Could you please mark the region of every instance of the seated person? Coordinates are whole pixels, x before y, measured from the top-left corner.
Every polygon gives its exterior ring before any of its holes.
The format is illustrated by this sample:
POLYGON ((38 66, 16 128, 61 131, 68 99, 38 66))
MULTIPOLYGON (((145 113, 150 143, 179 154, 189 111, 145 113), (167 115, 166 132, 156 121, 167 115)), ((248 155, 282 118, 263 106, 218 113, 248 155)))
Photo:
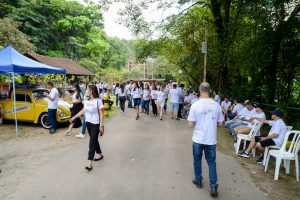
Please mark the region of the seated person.
POLYGON ((221 107, 223 112, 225 121, 227 120, 228 111, 231 105, 231 102, 227 99, 229 98, 225 97, 223 102, 221 103, 221 107))
POLYGON ((244 106, 242 105, 240 100, 236 100, 233 109, 232 109, 230 114, 228 114, 228 117, 230 120, 237 116, 238 114, 239 113, 243 110, 244 106))
POLYGON ((108 96, 108 100, 109 108, 110 110, 112 106, 114 103, 114 101, 112 101, 108 92, 106 88, 104 89, 103 89, 102 93, 100 95, 100 99, 102 99, 104 105, 104 97, 107 96, 108 96))
POLYGON ((259 103, 255 106, 256 114, 251 117, 249 121, 244 123, 248 125, 242 125, 235 128, 234 129, 234 142, 238 141, 237 140, 236 134, 249 134, 252 128, 254 123, 259 119, 266 119, 266 116, 263 109, 263 105, 259 103))
POLYGON ((283 120, 283 113, 278 109, 276 109, 272 111, 272 117, 271 115, 272 120, 268 121, 264 119, 256 119, 259 121, 263 123, 269 124, 272 127, 267 137, 257 136, 256 135, 250 143, 247 149, 243 152, 239 154, 240 156, 246 158, 250 158, 249 153, 252 149, 252 148, 256 146, 258 150, 261 154, 259 160, 258 158, 257 163, 261 163, 263 162, 264 148, 268 146, 272 146, 274 145, 281 146, 284 140, 287 129, 286 125, 283 120))
POLYGON ((234 127, 235 128, 242 125, 246 125, 249 123, 247 123, 250 119, 252 116, 256 114, 256 112, 252 103, 251 102, 247 102, 246 105, 246 107, 233 119, 226 122, 225 121, 225 126, 226 126, 231 129, 230 130, 230 131, 233 136, 234 131, 234 127))

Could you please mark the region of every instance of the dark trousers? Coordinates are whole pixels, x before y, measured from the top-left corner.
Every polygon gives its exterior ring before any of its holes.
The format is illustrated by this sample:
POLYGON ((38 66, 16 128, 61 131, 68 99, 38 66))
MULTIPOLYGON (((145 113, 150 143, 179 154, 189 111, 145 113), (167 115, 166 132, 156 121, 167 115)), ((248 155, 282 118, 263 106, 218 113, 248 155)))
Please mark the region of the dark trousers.
POLYGON ((118 106, 119 96, 120 95, 116 94, 116 106, 118 106))
POLYGON ((155 102, 155 99, 153 99, 151 100, 152 104, 152 110, 154 115, 157 115, 157 106, 155 102))
POLYGON ((132 100, 131 95, 128 95, 128 108, 133 108, 132 104, 132 100))
POLYGON ((56 130, 57 128, 57 124, 56 115, 57 109, 48 109, 48 119, 51 126, 51 130, 52 129, 56 130))
POLYGON ((88 159, 89 160, 93 160, 96 152, 97 153, 99 154, 102 153, 98 139, 99 131, 99 124, 93 124, 89 122, 86 122, 88 132, 90 136, 89 146, 88 159))
POLYGON ((164 111, 168 110, 167 109, 168 98, 166 98, 165 101, 164 107, 164 111))
POLYGON ((125 103, 126 99, 125 96, 120 96, 119 98, 121 110, 124 112, 125 110, 125 103))
POLYGON ((181 103, 180 102, 178 111, 177 116, 178 118, 182 118, 182 114, 183 104, 181 103))

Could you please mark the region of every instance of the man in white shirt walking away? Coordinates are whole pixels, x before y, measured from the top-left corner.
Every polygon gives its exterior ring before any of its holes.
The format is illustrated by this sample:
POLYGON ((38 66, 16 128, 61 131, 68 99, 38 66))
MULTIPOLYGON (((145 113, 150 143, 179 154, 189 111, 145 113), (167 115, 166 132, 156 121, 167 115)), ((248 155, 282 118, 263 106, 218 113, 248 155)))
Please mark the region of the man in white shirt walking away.
POLYGON ((206 160, 208 164, 209 170, 209 176, 211 191, 211 197, 218 197, 218 191, 216 163, 216 154, 217 132, 217 124, 222 125, 224 121, 224 118, 220 104, 213 100, 210 96, 211 89, 209 83, 204 82, 199 86, 200 94, 200 99, 194 103, 191 107, 188 119, 188 127, 191 128, 195 127, 193 134, 193 146, 194 168, 194 176, 193 183, 199 188, 203 188, 202 181, 202 155, 204 150, 206 160))
POLYGON ((173 89, 170 90, 169 96, 171 96, 171 107, 172 117, 170 118, 174 119, 174 117, 178 120, 180 119, 177 117, 179 106, 179 91, 177 90, 177 86, 175 83, 173 86, 173 89))
POLYGON ((57 126, 56 114, 58 105, 58 100, 59 96, 58 91, 54 86, 53 82, 49 81, 47 84, 47 89, 48 89, 50 93, 49 94, 45 92, 44 94, 48 99, 48 119, 51 126, 49 133, 52 134, 53 134, 56 132, 57 126))

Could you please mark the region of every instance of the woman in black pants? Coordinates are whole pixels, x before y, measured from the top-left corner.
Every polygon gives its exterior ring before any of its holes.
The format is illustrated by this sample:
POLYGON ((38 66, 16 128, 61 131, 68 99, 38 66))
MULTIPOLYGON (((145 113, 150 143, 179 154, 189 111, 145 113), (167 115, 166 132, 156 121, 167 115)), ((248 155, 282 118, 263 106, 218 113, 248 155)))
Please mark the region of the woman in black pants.
POLYGON ((84 168, 89 171, 93 169, 92 165, 93 161, 98 161, 103 159, 103 157, 101 149, 99 143, 98 138, 99 132, 101 136, 102 135, 104 134, 103 113, 104 107, 102 102, 99 98, 99 93, 98 95, 97 87, 94 85, 89 85, 87 91, 89 95, 89 100, 85 101, 84 106, 84 108, 76 115, 70 119, 71 124, 76 118, 77 118, 83 115, 84 114, 89 135, 90 135, 89 147, 88 158, 88 163, 87 167, 84 168))
POLYGON ((118 88, 118 92, 120 104, 121 113, 125 114, 125 106, 126 96, 127 96, 125 91, 125 87, 124 84, 121 84, 120 88, 118 88))
POLYGON ((151 101, 152 109, 154 116, 157 116, 157 107, 156 103, 157 99, 157 91, 158 93, 156 85, 154 85, 151 91, 151 101))

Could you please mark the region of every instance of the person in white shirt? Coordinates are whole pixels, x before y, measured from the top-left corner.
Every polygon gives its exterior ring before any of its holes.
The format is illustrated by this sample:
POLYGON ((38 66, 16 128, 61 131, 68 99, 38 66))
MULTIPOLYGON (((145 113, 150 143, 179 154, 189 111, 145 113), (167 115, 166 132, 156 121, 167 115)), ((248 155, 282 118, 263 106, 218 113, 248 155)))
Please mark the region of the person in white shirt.
POLYGON ((176 117, 178 116, 177 115, 179 107, 179 91, 177 89, 177 85, 175 84, 173 84, 173 88, 170 90, 170 94, 169 95, 171 98, 171 105, 172 119, 174 119, 174 117, 178 120, 180 119, 176 117))
POLYGON ((230 114, 228 114, 228 117, 230 120, 237 116, 244 108, 244 105, 242 105, 240 100, 236 100, 236 103, 232 110, 230 114))
POLYGON ((49 81, 47 84, 47 89, 48 89, 50 93, 44 93, 44 97, 45 95, 48 99, 48 119, 51 126, 49 133, 52 134, 53 134, 56 132, 57 128, 57 123, 56 114, 58 106, 58 101, 59 95, 58 91, 54 86, 53 82, 49 81))
POLYGON ((168 84, 165 88, 164 93, 165 91, 165 97, 164 112, 166 113, 168 101, 168 98, 171 87, 172 88, 170 84, 168 84))
POLYGON ((120 89, 119 84, 118 82, 115 87, 115 91, 116 101, 116 105, 118 108, 119 103, 118 105, 119 99, 119 90, 120 92, 119 87, 120 89))
POLYGON ((226 121, 227 117, 228 111, 231 105, 231 101, 229 101, 227 97, 225 97, 223 102, 221 103, 221 107, 223 112, 225 121, 226 121))
POLYGON ((231 134, 235 133, 234 132, 234 128, 235 128, 242 125, 247 125, 247 121, 248 123, 252 117, 256 114, 256 112, 252 103, 251 102, 247 102, 246 105, 246 107, 233 119, 225 122, 225 126, 226 126, 231 129, 230 130, 231 134))
POLYGON ((93 168, 92 163, 93 165, 93 161, 98 161, 103 159, 103 156, 98 139, 99 133, 101 137, 104 133, 104 125, 103 121, 104 117, 104 107, 101 99, 99 99, 99 94, 96 86, 94 85, 89 85, 88 88, 87 92, 89 93, 89 100, 84 103, 84 107, 80 112, 70 119, 70 123, 73 123, 76 119, 80 117, 84 114, 89 135, 90 135, 89 147, 88 158, 88 162, 87 167, 84 168, 88 171, 91 171, 93 168))
POLYGON ((163 85, 162 87, 161 85, 158 92, 157 90, 157 109, 159 113, 160 119, 161 120, 162 120, 163 108, 164 108, 165 100, 165 93, 163 85))
POLYGON ((250 122, 244 122, 245 125, 239 126, 235 128, 234 129, 234 137, 235 135, 234 142, 238 141, 237 140, 236 135, 239 134, 249 134, 252 128, 254 123, 259 119, 266 119, 266 116, 263 109, 263 105, 259 103, 255 105, 256 114, 251 117, 249 121, 250 122))
POLYGON ((156 103, 157 99, 157 91, 158 93, 157 86, 155 85, 153 85, 151 92, 150 99, 151 99, 150 103, 152 106, 152 110, 155 117, 157 116, 157 107, 156 103))
POLYGON ((136 111, 136 120, 140 119, 139 118, 139 108, 141 101, 141 97, 142 95, 141 90, 138 84, 136 83, 134 83, 133 86, 132 95, 134 103, 134 107, 136 111))
MULTIPOLYGON (((82 93, 78 84, 74 84, 75 91, 73 95, 72 96, 72 102, 73 106, 71 112, 71 117, 75 116, 78 113, 83 109, 83 99, 84 97, 82 93)), ((78 119, 70 124, 68 129, 65 133, 66 136, 71 136, 73 127, 76 128, 80 127, 82 124, 81 122, 82 118, 78 119)))
POLYGON ((253 140, 250 143, 247 149, 243 152, 239 154, 240 156, 246 158, 250 158, 249 153, 253 147, 257 146, 256 147, 261 154, 260 158, 255 162, 260 163, 264 162, 263 161, 263 156, 265 147, 270 146, 281 146, 284 140, 286 132, 287 132, 287 127, 282 118, 283 118, 283 114, 280 109, 276 109, 272 111, 272 117, 271 115, 272 120, 269 121, 264 119, 256 119, 259 121, 263 123, 269 124, 272 127, 267 137, 257 136, 255 136, 253 140))
POLYGON ((192 140, 193 140, 194 173, 195 177, 194 176, 193 182, 197 187, 202 188, 202 164, 201 164, 203 152, 204 150, 206 160, 208 164, 209 168, 209 179, 211 190, 211 197, 217 197, 218 195, 217 171, 216 166, 216 155, 217 133, 217 125, 222 125, 224 120, 221 107, 217 102, 210 98, 210 93, 211 91, 210 86, 207 82, 203 82, 199 87, 200 93, 200 99, 191 106, 190 112, 188 118, 188 125, 190 128, 194 128, 192 140))
POLYGON ((221 104, 221 100, 220 97, 216 91, 215 94, 215 98, 214 98, 217 103, 220 104, 221 104))
POLYGON ((147 84, 146 83, 145 88, 143 91, 143 95, 142 97, 144 101, 145 112, 148 116, 149 115, 149 111, 150 97, 151 92, 150 89, 149 84, 147 84))
POLYGON ((126 97, 127 95, 125 89, 125 85, 123 84, 121 84, 121 86, 117 88, 116 93, 118 93, 119 101, 120 101, 120 105, 121 113, 125 114, 125 107, 126 97))

